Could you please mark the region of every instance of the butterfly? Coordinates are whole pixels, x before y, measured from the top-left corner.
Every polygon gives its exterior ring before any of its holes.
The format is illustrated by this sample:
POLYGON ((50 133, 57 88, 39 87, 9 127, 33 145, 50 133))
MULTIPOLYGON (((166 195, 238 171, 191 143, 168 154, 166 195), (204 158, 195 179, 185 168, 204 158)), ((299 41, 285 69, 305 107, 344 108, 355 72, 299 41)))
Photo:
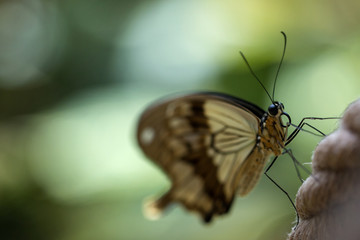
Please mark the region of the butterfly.
MULTIPOLYGON (((158 218, 165 209, 173 203, 179 203, 190 211, 200 214, 204 222, 210 222, 214 217, 228 213, 236 195, 245 196, 254 188, 271 156, 276 156, 266 171, 282 153, 285 147, 296 135, 301 127, 298 128, 288 136, 288 128, 291 123, 291 117, 285 112, 283 103, 273 100, 275 94, 271 97, 250 67, 244 55, 240 52, 251 72, 263 87, 270 98, 272 102, 266 111, 252 103, 239 98, 222 93, 212 92, 198 92, 174 97, 156 102, 147 108, 142 114, 138 123, 137 134, 137 141, 146 156, 161 168, 171 181, 170 189, 159 198, 145 203, 145 214, 150 218, 158 218)), ((285 53, 286 45, 286 36, 282 31, 285 41, 283 53, 275 80, 274 85, 285 53)), ((282 188, 267 175, 282 191, 286 193, 282 188)), ((290 197, 287 195, 294 207, 296 209, 290 197)), ((304 118, 299 124, 303 125, 304 118)))

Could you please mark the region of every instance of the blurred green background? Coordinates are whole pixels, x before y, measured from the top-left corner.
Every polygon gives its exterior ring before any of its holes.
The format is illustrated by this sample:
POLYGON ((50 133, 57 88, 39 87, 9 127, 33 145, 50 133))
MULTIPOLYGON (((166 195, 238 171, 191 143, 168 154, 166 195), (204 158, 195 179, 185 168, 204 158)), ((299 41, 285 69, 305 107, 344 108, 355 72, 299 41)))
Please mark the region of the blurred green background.
MULTIPOLYGON (((57 0, 1 0, 0 8, 0 239, 54 240, 173 239, 248 239, 285 239, 295 218, 295 213, 286 197, 264 176, 254 191, 246 198, 237 198, 229 215, 217 219, 210 225, 203 225, 199 218, 177 206, 159 221, 147 221, 142 214, 143 198, 163 193, 169 184, 163 174, 143 156, 135 141, 136 124, 140 113, 152 101, 167 94, 198 90, 212 90, 232 94, 252 102, 266 109, 270 102, 265 93, 249 72, 238 52, 241 49, 270 92, 283 46, 283 39, 279 31, 285 31, 288 36, 288 49, 276 89, 276 99, 282 102, 295 123, 305 116, 329 117, 341 115, 347 105, 360 95, 360 82, 358 78, 360 68, 360 2, 355 0, 335 1, 236 0, 213 1, 173 1, 57 0)), ((269 173, 294 197, 300 184, 290 158, 283 155, 269 173)), ((320 138, 306 133, 300 133, 290 146, 299 161, 310 162, 312 152, 320 138)), ((312 123, 328 134, 338 125, 335 120, 312 123)))

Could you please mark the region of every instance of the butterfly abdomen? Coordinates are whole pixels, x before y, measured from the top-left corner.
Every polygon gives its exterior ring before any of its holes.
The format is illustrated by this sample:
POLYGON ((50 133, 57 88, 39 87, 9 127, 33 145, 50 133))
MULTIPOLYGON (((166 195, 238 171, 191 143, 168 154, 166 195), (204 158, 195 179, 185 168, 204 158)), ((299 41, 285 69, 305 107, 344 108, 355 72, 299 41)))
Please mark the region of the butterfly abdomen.
POLYGON ((258 146, 253 150, 244 163, 241 169, 238 173, 235 184, 237 188, 238 194, 241 196, 246 196, 256 185, 259 181, 261 175, 262 175, 264 167, 268 160, 270 156, 270 153, 264 151, 258 146))

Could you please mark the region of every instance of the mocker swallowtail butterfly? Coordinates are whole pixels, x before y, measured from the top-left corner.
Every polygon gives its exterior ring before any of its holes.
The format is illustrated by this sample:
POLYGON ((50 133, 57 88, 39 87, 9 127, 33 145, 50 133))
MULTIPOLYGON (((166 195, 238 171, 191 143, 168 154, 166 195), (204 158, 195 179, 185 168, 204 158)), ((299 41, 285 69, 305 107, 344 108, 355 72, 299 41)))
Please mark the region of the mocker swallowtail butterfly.
MULTIPOLYGON (((137 130, 137 141, 146 156, 159 166, 171 180, 171 187, 166 193, 156 200, 146 203, 145 214, 150 218, 157 218, 170 203, 181 203, 187 210, 199 213, 205 222, 210 222, 214 216, 221 215, 228 212, 236 195, 245 196, 252 190, 259 180, 265 166, 271 156, 275 156, 268 169, 283 152, 286 145, 291 142, 305 123, 305 117, 291 134, 287 134, 292 119, 284 110, 284 105, 274 100, 275 83, 284 57, 286 46, 286 35, 282 32, 285 41, 283 53, 275 79, 272 98, 250 67, 244 55, 240 52, 251 72, 263 87, 268 95, 272 102, 266 111, 249 102, 226 94, 213 92, 199 92, 175 97, 157 102, 148 107, 140 117, 137 130)), ((283 192, 287 193, 268 176, 265 171, 265 173, 283 192)), ((287 195, 294 207, 296 209, 288 194, 287 195)))

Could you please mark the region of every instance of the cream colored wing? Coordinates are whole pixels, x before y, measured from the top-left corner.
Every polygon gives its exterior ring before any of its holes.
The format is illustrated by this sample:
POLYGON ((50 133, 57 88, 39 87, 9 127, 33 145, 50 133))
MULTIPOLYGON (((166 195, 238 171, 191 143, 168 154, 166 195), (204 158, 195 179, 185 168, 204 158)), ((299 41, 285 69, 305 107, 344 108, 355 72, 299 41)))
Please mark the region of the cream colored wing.
MULTIPOLYGON (((158 216, 171 202, 177 202, 183 205, 186 209, 199 213, 205 222, 209 222, 214 215, 220 215, 228 212, 232 203, 239 181, 245 181, 238 175, 244 171, 243 166, 255 148, 260 118, 264 111, 249 103, 227 95, 208 93, 197 93, 176 98, 158 103, 148 108, 143 114, 139 122, 137 136, 138 142, 145 154, 163 170, 171 180, 171 187, 168 192, 158 199, 147 204, 146 209, 147 215, 152 218, 158 216)), ((256 181, 258 177, 254 174, 256 181)), ((250 174, 245 175, 251 178, 250 174)))

